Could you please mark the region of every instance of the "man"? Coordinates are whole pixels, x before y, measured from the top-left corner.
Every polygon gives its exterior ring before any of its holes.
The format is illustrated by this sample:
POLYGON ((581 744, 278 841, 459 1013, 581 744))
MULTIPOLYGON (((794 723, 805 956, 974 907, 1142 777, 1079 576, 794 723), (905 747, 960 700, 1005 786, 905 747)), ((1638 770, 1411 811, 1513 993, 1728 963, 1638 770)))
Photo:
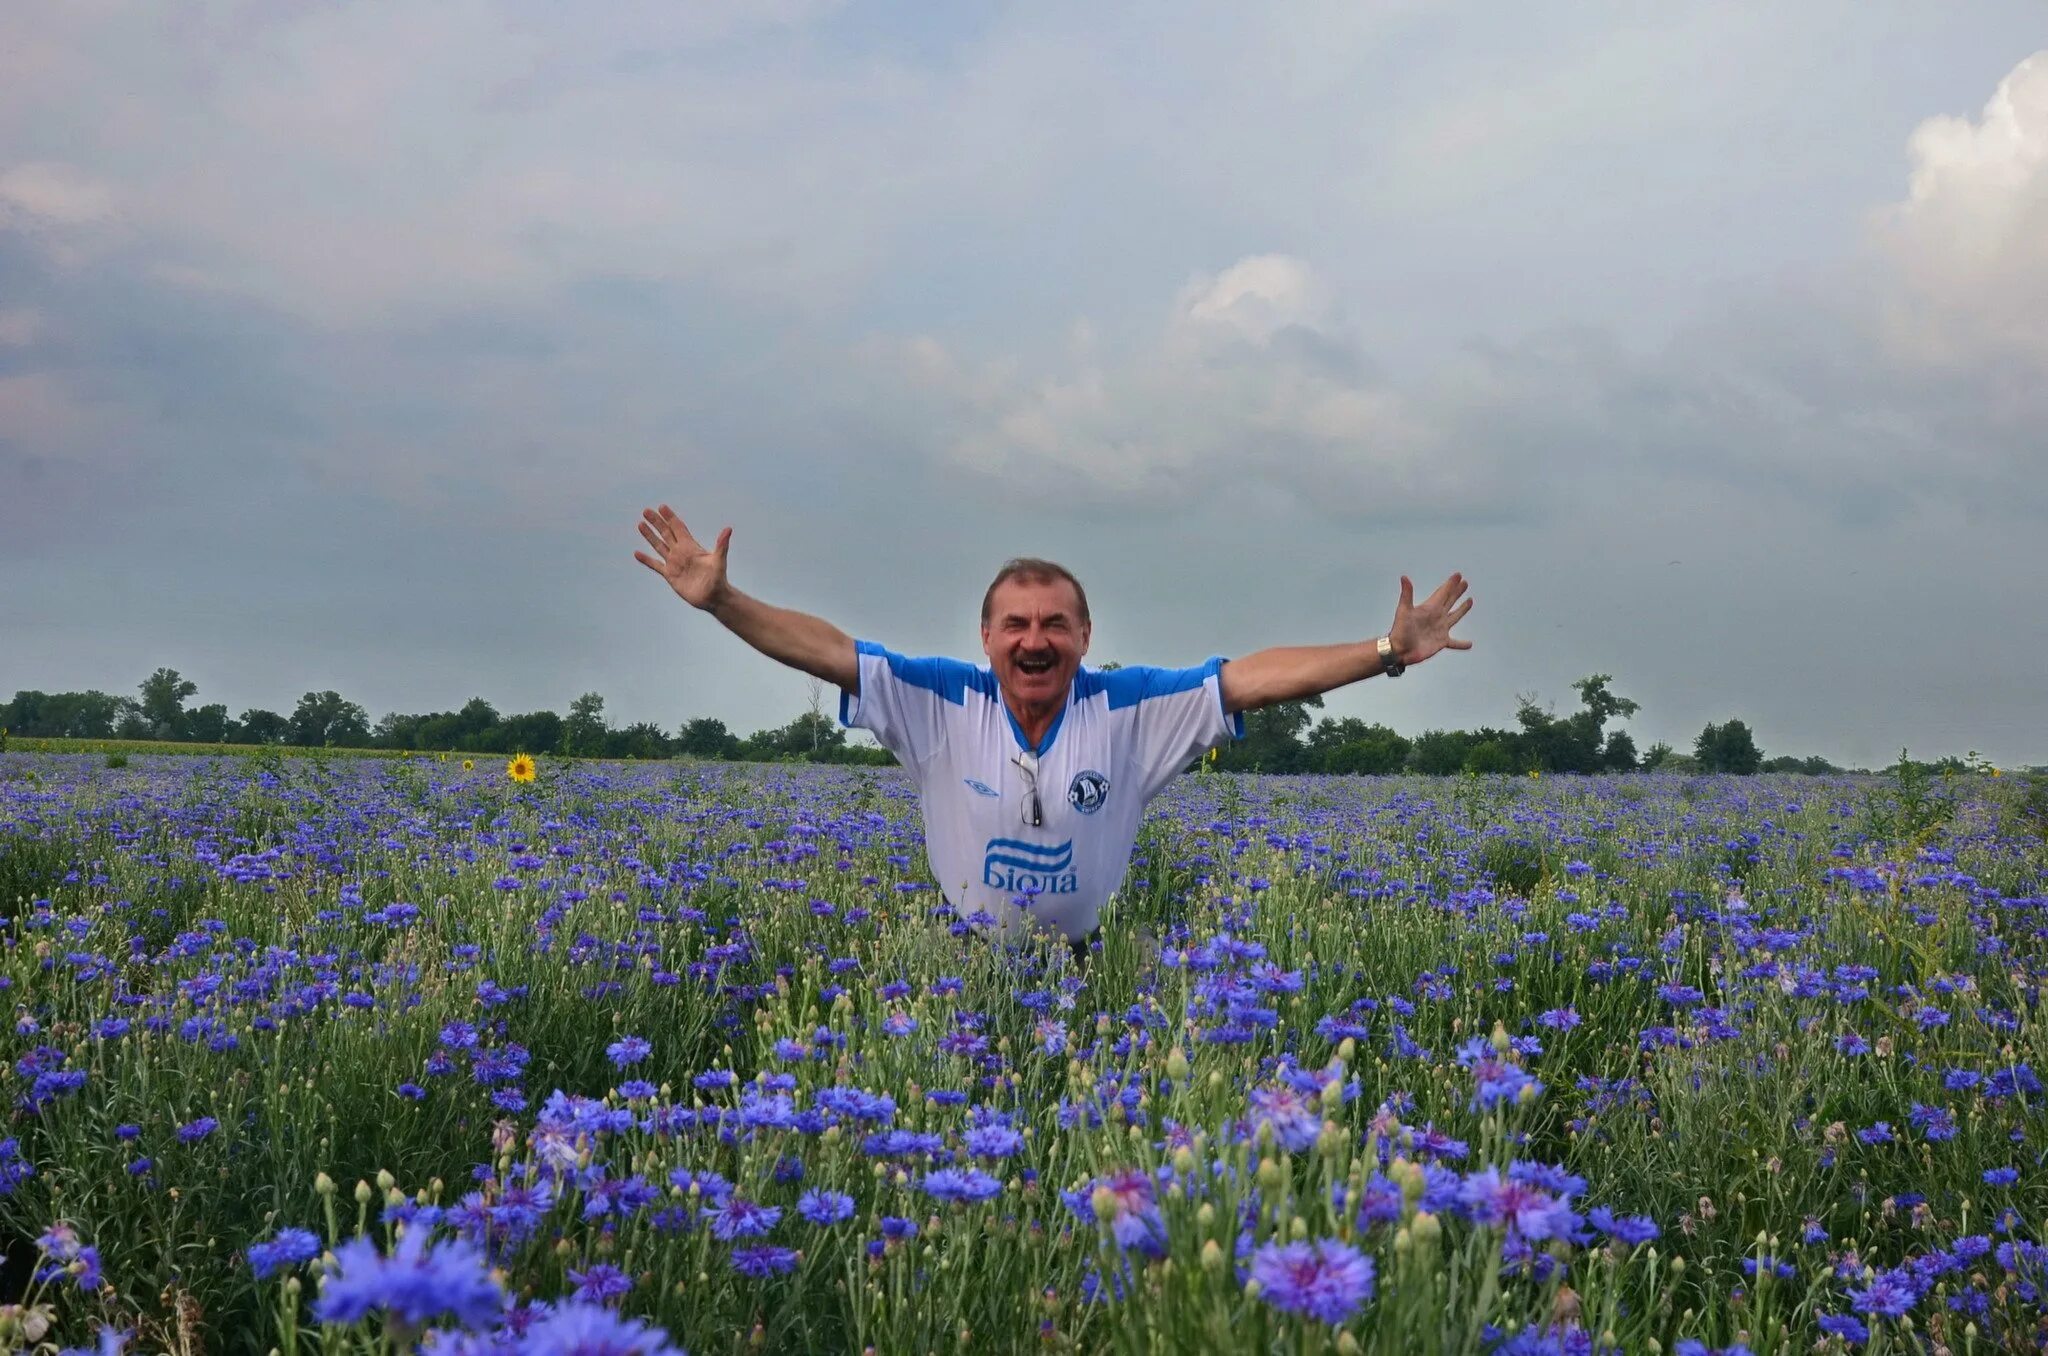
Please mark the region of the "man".
POLYGON ((1454 574, 1419 606, 1404 575, 1391 630, 1374 641, 1262 650, 1235 661, 1216 656, 1193 668, 1085 669, 1091 626, 1085 591, 1069 571, 1049 561, 1017 558, 1004 566, 983 597, 981 635, 988 668, 946 658, 906 658, 809 615, 770 606, 740 592, 727 581, 728 526, 707 551, 668 506, 645 510, 638 530, 654 552, 634 554, 689 604, 709 613, 759 652, 841 688, 841 722, 871 731, 918 779, 930 865, 948 901, 965 918, 1020 931, 1026 917, 1059 930, 1082 954, 1106 899, 1123 878, 1146 804, 1197 756, 1243 732, 1242 712, 1324 692, 1383 672, 1392 677, 1446 649, 1472 648, 1449 631, 1473 606, 1461 574, 1454 574))

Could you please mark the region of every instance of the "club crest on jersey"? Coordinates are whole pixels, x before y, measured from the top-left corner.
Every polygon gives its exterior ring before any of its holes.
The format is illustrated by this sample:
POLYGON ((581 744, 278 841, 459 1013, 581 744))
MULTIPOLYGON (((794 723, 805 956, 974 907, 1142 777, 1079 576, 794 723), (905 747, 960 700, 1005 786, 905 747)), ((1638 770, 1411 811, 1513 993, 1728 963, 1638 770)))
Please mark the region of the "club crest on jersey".
POLYGON ((963 783, 970 789, 979 795, 992 798, 998 797, 1000 793, 981 781, 971 778, 966 778, 963 783))
POLYGON ((1087 770, 1077 774, 1070 784, 1067 794, 1068 801, 1079 813, 1091 815, 1098 811, 1105 802, 1111 784, 1103 774, 1093 770, 1087 770))
POLYGON ((1012 894, 1069 894, 1078 892, 1078 878, 1073 869, 1071 840, 1054 845, 1041 845, 1008 838, 990 839, 985 850, 983 885, 1012 894))

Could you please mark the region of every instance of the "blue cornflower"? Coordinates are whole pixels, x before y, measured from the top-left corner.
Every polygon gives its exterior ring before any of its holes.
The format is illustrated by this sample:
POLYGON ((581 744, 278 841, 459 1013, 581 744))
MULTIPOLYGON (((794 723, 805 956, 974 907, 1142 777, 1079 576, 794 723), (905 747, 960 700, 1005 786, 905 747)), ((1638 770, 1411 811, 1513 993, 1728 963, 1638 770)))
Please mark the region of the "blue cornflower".
POLYGON ((1661 1232, 1653 1220, 1644 1216, 1618 1217, 1607 1207, 1596 1207, 1588 1212, 1587 1220, 1597 1229, 1611 1238, 1628 1246, 1635 1246, 1655 1240, 1661 1232))
POLYGON ((1851 1315, 1822 1314, 1816 1317, 1817 1326, 1830 1335, 1838 1336, 1851 1345, 1861 1345, 1869 1339, 1869 1329, 1863 1322, 1851 1315))
POLYGON ((1260 1298, 1278 1310, 1304 1314, 1326 1324, 1343 1324, 1374 1294, 1375 1263, 1352 1247, 1332 1238, 1313 1243, 1267 1244, 1255 1252, 1250 1269, 1252 1279, 1260 1283, 1260 1298))
POLYGON ((682 1348, 671 1344, 665 1331, 640 1320, 625 1318, 601 1306, 571 1300, 551 1307, 534 1320, 518 1340, 517 1349, 524 1356, 688 1356, 682 1348))
POLYGON ((640 1061, 651 1053, 651 1044, 642 1037, 628 1035, 606 1046, 607 1055, 615 1067, 624 1068, 640 1061))
POLYGON ((1982 1175, 1982 1179, 1987 1185, 1998 1186, 2010 1186, 2017 1182, 2019 1175, 2017 1170, 2009 1167, 2003 1167, 1985 1170, 1982 1175))
POLYGON ((280 1230, 272 1240, 251 1245, 247 1252, 253 1275, 260 1280, 282 1268, 298 1265, 318 1256, 321 1250, 320 1240, 312 1233, 302 1228, 288 1227, 280 1230))
POLYGON ((1866 1289, 1849 1291, 1850 1306, 1859 1313, 1894 1318, 1902 1316, 1913 1307, 1918 1298, 1917 1287, 1909 1274, 1899 1268, 1877 1274, 1866 1289))
POLYGON ((313 1311, 321 1323, 355 1324, 379 1309, 416 1328, 450 1315, 467 1328, 482 1329, 496 1320, 504 1308, 505 1295, 492 1278, 484 1255, 470 1243, 456 1238, 429 1245, 426 1230, 410 1230, 400 1237, 390 1257, 383 1257, 367 1235, 352 1239, 335 1249, 338 1270, 327 1278, 313 1311))
POLYGON ((752 1245, 734 1249, 731 1255, 732 1267, 743 1276, 758 1279, 784 1274, 794 1269, 800 1257, 795 1250, 769 1245, 752 1245))
POLYGON ((926 1193, 940 1200, 967 1202, 979 1202, 989 1200, 1001 1191, 1001 1182, 990 1175, 974 1169, 946 1168, 927 1173, 919 1184, 926 1193))
POLYGON ((728 1242, 740 1238, 762 1236, 769 1232, 781 1217, 782 1207, 762 1205, 734 1195, 713 1208, 707 1208, 702 1212, 715 1239, 728 1242))
POLYGON ((1011 1156, 1023 1148, 1023 1138, 1019 1132, 1006 1125, 991 1124, 968 1130, 962 1138, 970 1154, 983 1158, 999 1158, 1011 1156))
POLYGON ((178 1128, 176 1137, 183 1143, 190 1144, 198 1142, 212 1135, 220 1127, 217 1118, 210 1116, 203 1116, 178 1128))
POLYGON ((800 1197, 796 1208, 800 1217, 813 1224, 824 1227, 850 1219, 855 1212, 855 1203, 851 1195, 827 1190, 812 1189, 800 1197))

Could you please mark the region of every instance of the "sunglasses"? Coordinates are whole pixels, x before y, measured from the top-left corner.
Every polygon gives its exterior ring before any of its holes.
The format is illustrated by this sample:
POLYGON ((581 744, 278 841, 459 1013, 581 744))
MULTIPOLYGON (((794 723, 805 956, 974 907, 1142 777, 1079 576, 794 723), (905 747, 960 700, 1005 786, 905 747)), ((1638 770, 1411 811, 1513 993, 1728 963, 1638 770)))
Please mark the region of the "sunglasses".
POLYGON ((1012 762, 1023 774, 1026 782, 1027 794, 1021 806, 1023 824, 1030 827, 1043 827, 1043 809, 1037 785, 1038 761, 1035 753, 1023 752, 1013 757, 1012 762))

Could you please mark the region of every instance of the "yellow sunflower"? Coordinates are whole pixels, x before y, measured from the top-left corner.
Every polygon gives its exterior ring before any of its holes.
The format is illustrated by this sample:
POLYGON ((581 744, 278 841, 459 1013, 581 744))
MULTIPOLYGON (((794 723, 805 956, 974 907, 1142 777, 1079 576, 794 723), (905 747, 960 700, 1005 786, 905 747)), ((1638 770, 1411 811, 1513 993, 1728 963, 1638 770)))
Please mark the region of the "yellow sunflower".
POLYGON ((532 782, 536 776, 536 765, 531 756, 521 753, 513 757, 507 765, 507 775, 516 782, 532 782))
POLYGON ((470 771, 474 769, 474 759, 465 759, 462 764, 463 770, 470 771))

